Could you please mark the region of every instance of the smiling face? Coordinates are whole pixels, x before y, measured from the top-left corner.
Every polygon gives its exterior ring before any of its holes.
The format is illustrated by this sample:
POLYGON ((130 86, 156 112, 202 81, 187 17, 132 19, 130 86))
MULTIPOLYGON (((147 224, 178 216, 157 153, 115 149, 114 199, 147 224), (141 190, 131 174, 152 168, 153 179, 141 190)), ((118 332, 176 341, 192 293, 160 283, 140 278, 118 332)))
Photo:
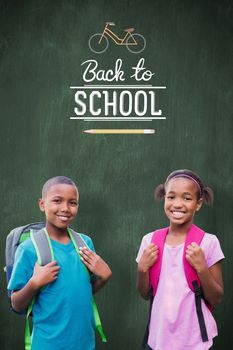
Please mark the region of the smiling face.
POLYGON ((166 185, 165 190, 165 198, 164 209, 167 216, 170 221, 170 225, 176 226, 183 225, 188 225, 192 223, 193 217, 196 211, 200 210, 202 203, 202 199, 198 199, 198 189, 196 184, 192 180, 185 178, 180 177, 176 177, 171 179, 166 185))
POLYGON ((41 211, 45 212, 46 220, 46 226, 48 230, 59 231, 66 230, 68 226, 76 216, 78 211, 78 197, 79 197, 77 189, 75 186, 66 184, 57 184, 50 187, 46 192, 42 199, 39 200, 39 206, 41 211))

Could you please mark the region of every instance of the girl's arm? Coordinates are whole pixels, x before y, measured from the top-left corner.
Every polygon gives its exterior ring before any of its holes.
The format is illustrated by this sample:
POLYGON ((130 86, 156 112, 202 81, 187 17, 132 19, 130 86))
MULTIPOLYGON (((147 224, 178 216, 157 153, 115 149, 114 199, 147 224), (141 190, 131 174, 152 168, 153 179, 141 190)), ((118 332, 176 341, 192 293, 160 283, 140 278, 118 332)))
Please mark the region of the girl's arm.
POLYGON ((222 299, 224 293, 224 289, 222 275, 221 262, 218 262, 209 268, 203 268, 205 269, 199 271, 198 275, 200 279, 205 298, 210 304, 214 306, 220 303, 222 299))
POLYGON ((220 261, 208 268, 205 258, 204 253, 200 247, 195 243, 193 243, 187 247, 186 256, 188 261, 195 269, 200 279, 205 299, 212 305, 214 306, 220 303, 222 299, 224 293, 224 289, 222 275, 221 263, 220 261))
POLYGON ((136 285, 137 289, 142 297, 143 298, 146 300, 150 299, 149 298, 150 285, 149 276, 149 271, 144 272, 144 271, 139 268, 139 266, 138 265, 137 278, 137 283, 136 285))
POLYGON ((30 304, 33 298, 39 291, 42 287, 56 280, 60 267, 56 265, 58 262, 54 261, 44 266, 39 266, 37 262, 35 265, 33 275, 31 278, 23 288, 17 291, 14 291, 11 296, 11 301, 13 309, 18 312, 24 311, 30 304))
POLYGON ((93 294, 95 293, 103 287, 111 277, 112 275, 112 271, 104 260, 94 252, 87 248, 88 247, 82 247, 84 248, 80 248, 80 251, 81 259, 88 269, 90 271, 98 277, 97 279, 92 282, 92 288, 93 294))
POLYGON ((149 271, 150 267, 154 264, 158 257, 158 247, 152 243, 151 243, 144 251, 138 263, 137 278, 137 288, 141 296, 146 300, 148 300, 150 295, 150 288, 149 271))

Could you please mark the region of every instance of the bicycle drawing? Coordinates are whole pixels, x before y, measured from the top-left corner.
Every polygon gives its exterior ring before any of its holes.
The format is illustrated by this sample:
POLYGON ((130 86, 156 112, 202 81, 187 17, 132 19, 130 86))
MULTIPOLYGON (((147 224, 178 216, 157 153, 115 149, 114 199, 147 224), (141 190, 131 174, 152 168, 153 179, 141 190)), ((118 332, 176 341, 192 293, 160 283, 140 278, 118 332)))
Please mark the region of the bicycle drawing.
POLYGON ((130 52, 136 54, 141 53, 145 49, 146 45, 146 41, 142 34, 134 33, 135 28, 130 28, 123 30, 126 32, 125 37, 121 38, 115 34, 112 30, 110 30, 109 26, 113 26, 116 24, 112 22, 106 22, 104 29, 102 33, 96 33, 91 36, 88 42, 89 49, 95 53, 100 54, 104 52, 108 49, 109 43, 108 37, 114 41, 116 45, 121 46, 125 45, 130 52))

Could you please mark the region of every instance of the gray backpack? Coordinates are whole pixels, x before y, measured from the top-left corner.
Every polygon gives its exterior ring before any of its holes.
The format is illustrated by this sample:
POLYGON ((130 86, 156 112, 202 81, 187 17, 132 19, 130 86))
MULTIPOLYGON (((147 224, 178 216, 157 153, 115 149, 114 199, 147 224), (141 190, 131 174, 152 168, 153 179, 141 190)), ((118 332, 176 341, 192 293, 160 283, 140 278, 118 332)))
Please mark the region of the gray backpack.
MULTIPOLYGON (((12 272, 14 264, 15 255, 17 248, 21 243, 30 238, 34 246, 37 256, 38 262, 41 266, 45 265, 54 260, 54 256, 49 235, 45 229, 45 223, 41 222, 36 222, 38 223, 33 223, 23 226, 15 228, 8 234, 6 241, 6 266, 5 268, 7 284, 9 282, 12 272)), ((79 255, 79 249, 86 246, 87 247, 86 243, 81 236, 81 235, 70 228, 68 228, 68 232, 71 240, 73 243, 78 255, 79 255)), ((35 301, 35 298, 34 298, 26 313, 27 313, 26 325, 25 338, 25 349, 30 350, 31 346, 30 332, 29 323, 29 317, 32 311, 32 308, 35 301)), ((103 342, 106 342, 106 338, 103 331, 97 307, 93 297, 93 310, 95 322, 96 327, 100 335, 103 342)), ((8 297, 11 304, 11 291, 8 290, 8 297)), ((83 265, 86 271, 89 275, 89 272, 85 265, 83 265)), ((14 311, 12 307, 10 308, 14 311)))

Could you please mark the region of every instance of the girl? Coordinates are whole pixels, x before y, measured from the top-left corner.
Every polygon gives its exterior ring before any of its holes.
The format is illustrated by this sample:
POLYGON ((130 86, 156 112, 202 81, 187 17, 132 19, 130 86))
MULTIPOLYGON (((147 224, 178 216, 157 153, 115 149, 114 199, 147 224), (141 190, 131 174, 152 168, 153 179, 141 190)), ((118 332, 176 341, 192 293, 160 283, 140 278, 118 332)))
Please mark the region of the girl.
POLYGON ((223 295, 223 285, 221 267, 221 261, 224 257, 217 236, 205 233, 192 223, 195 212, 201 208, 203 202, 211 205, 213 201, 213 193, 211 189, 204 186, 199 176, 189 170, 178 170, 171 173, 163 184, 158 186, 155 191, 156 200, 165 198, 164 209, 170 223, 168 228, 147 234, 143 237, 136 261, 138 262, 137 288, 142 297, 147 300, 150 296, 151 286, 153 291, 153 299, 150 318, 147 343, 148 349, 159 350, 209 350, 213 343, 213 339, 217 334, 217 329, 215 321, 207 304, 214 306, 220 302, 223 295), (201 290, 195 282, 196 298, 185 270, 190 269, 201 285, 201 290), (192 241, 194 235, 202 234, 199 243, 192 241), (152 242, 159 241, 160 233, 164 234, 164 242, 157 244, 152 242), (202 290, 202 300, 199 294, 202 290))

